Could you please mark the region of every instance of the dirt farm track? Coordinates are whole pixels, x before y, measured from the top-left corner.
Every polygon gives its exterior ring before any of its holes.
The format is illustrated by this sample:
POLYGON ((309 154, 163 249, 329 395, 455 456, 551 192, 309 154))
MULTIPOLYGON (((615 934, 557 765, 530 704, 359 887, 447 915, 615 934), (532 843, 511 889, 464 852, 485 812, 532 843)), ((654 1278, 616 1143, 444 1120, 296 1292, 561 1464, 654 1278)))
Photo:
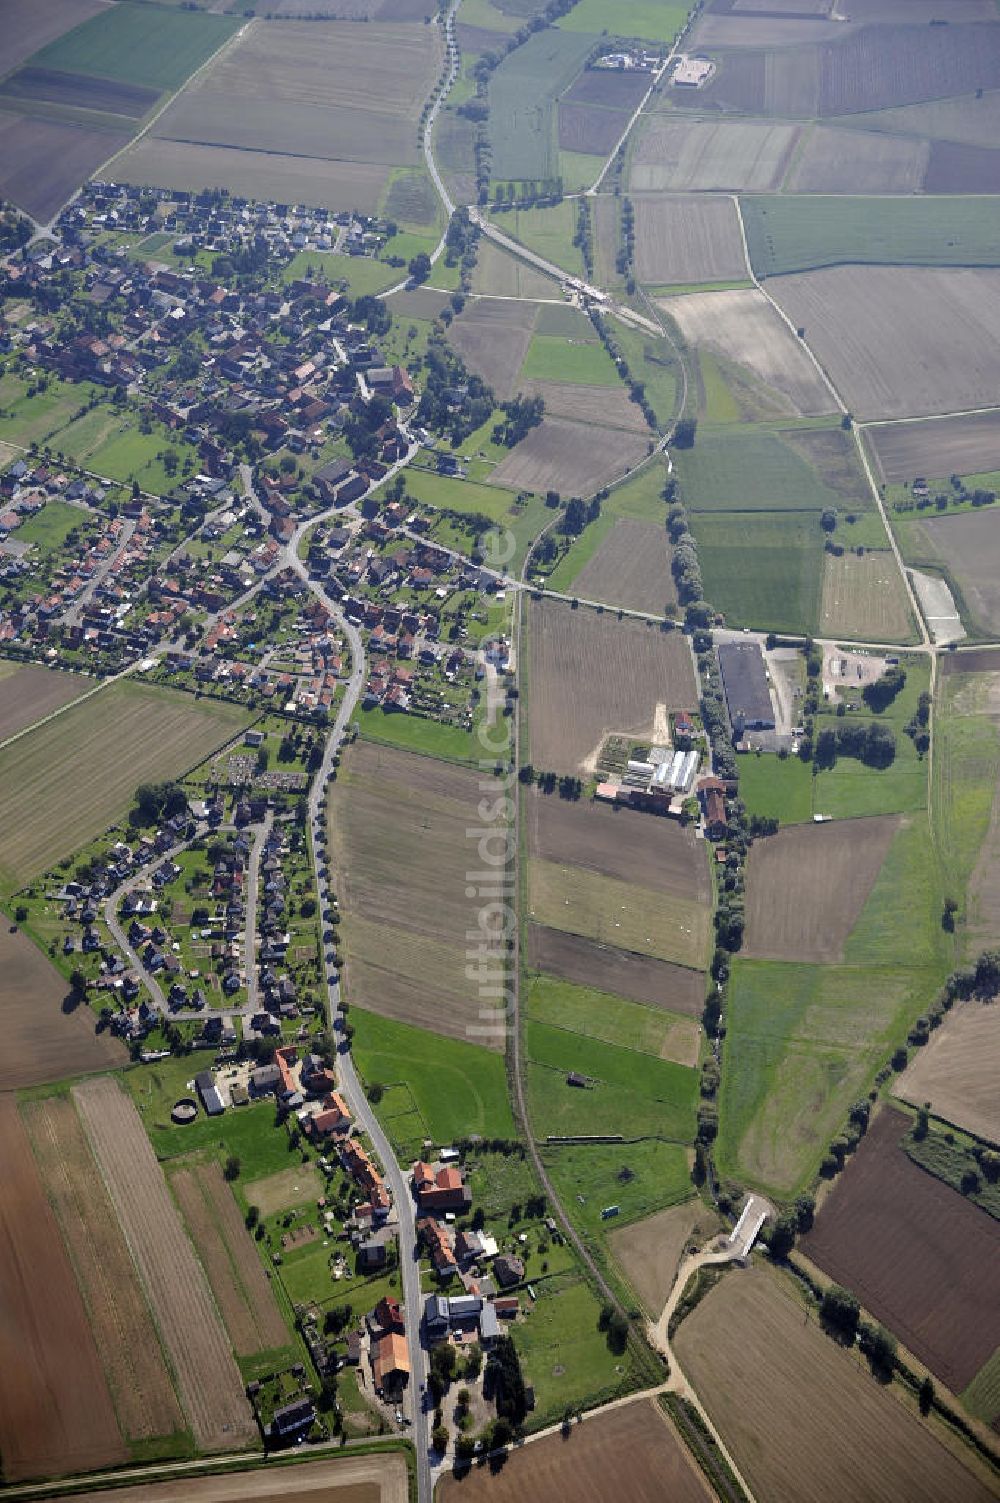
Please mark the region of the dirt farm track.
POLYGON ((225 1476, 175 1481, 92 1492, 87 1495, 92 1503, 245 1503, 343 1503, 408 1503, 407 1466, 400 1455, 386 1454, 354 1458, 349 1456, 288 1467, 273 1466, 252 1472, 231 1473, 225 1476))

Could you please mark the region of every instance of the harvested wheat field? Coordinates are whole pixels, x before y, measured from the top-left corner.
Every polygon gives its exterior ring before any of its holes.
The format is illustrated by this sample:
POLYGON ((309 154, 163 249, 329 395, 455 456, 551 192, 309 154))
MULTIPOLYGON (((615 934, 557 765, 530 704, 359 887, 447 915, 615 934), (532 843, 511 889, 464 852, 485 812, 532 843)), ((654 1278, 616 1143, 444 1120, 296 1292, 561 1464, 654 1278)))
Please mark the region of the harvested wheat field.
POLYGON ((243 1389, 242 1381, 203 1271, 195 1255, 135 1107, 114 1079, 104 1078, 73 1088, 73 1097, 137 1267, 176 1376, 178 1390, 199 1450, 237 1449, 255 1439, 257 1433, 243 1389))
POLYGON ((903 422, 873 425, 866 430, 866 436, 874 450, 881 476, 888 483, 909 483, 918 476, 940 478, 956 473, 966 475, 996 471, 1000 466, 1000 411, 981 413, 930 420, 920 423, 903 422))
POLYGON ((1000 1143, 1000 1092, 997 1088, 997 1060, 1000 1055, 1000 1003, 971 1000, 954 1005, 942 1025, 934 1031, 927 1045, 913 1054, 910 1065, 899 1078, 895 1094, 918 1107, 929 1101, 934 1115, 989 1142, 1000 1143))
MULTIPOLYGON (((484 861, 466 830, 482 824, 477 815, 481 779, 475 772, 421 756, 360 742, 349 748, 328 805, 331 859, 340 894, 347 994, 352 1003, 383 1015, 465 1039, 481 1020, 477 988, 466 977, 466 930, 477 923, 477 904, 466 895, 466 872, 481 869, 484 861)), ((503 856, 506 829, 498 824, 491 850, 503 856)))
POLYGON ((528 683, 530 758, 537 769, 590 774, 604 737, 615 732, 637 737, 653 735, 658 704, 673 710, 696 708, 697 694, 689 645, 682 634, 628 618, 617 620, 612 614, 549 600, 532 601, 529 612, 529 674, 528 683))
POLYGON ((181 1431, 185 1426, 157 1334, 126 1242, 72 1101, 66 1097, 56 1097, 23 1105, 22 1114, 42 1177, 75 1269, 122 1432, 129 1441, 140 1441, 181 1431))
POLYGON ((905 642, 913 639, 915 630, 905 586, 895 559, 888 549, 876 551, 870 549, 859 555, 849 552, 824 555, 823 578, 820 613, 820 632, 827 637, 885 642, 905 642))
POLYGON ((844 945, 860 915, 901 822, 898 816, 886 816, 791 826, 752 844, 747 875, 747 937, 743 954, 755 958, 833 963, 842 961, 844 945))
POLYGON ((124 1462, 128 1458, 83 1301, 12 1095, 0 1097, 0 1134, 5 1150, 0 1206, 0 1445, 5 1483, 92 1469, 124 1462))
POLYGON ((769 278, 766 287, 795 327, 805 328, 805 339, 839 390, 849 409, 863 419, 884 419, 952 412, 983 406, 983 393, 994 391, 1000 382, 1000 270, 977 268, 922 268, 855 265, 769 278))
POLYGON ((636 247, 635 257, 636 275, 641 282, 660 285, 716 282, 745 279, 747 272, 738 212, 734 201, 727 197, 711 198, 681 195, 643 196, 635 197, 636 247))
MULTIPOLYGON (((777 189, 790 162, 801 131, 800 125, 755 121, 682 120, 674 116, 651 115, 639 138, 632 159, 630 186, 633 192, 653 190, 696 191, 766 192, 777 189)), ((682 91, 672 92, 672 99, 682 103, 682 91)))
POLYGON ((440 1503, 533 1503, 537 1500, 572 1500, 576 1503, 605 1503, 616 1496, 634 1503, 709 1503, 715 1497, 661 1408, 651 1399, 638 1400, 590 1418, 564 1438, 558 1432, 514 1452, 496 1475, 484 1466, 460 1480, 447 1476, 439 1487, 440 1503))
POLYGON ((242 1357, 285 1345, 290 1338, 272 1289, 230 1189, 216 1161, 184 1166, 171 1174, 171 1186, 204 1269, 236 1354, 242 1357))
MULTIPOLYGON (((489 478, 489 483, 517 490, 524 489, 540 493, 553 488, 564 495, 589 496, 629 474, 652 449, 652 441, 647 431, 632 432, 619 428, 607 428, 548 416, 505 456, 489 478)), ((614 388, 610 388, 612 404, 616 398, 614 388)))
POLYGON ((67 1002, 67 983, 45 955, 23 934, 5 922, 0 922, 0 1023, 3 1027, 4 1044, 0 1056, 0 1090, 14 1089, 112 1068, 127 1061, 125 1047, 107 1031, 97 1034, 95 1013, 77 999, 67 1002))
POLYGON ((96 681, 87 677, 34 666, 18 666, 12 663, 0 663, 0 740, 6 739, 96 687, 96 681))
POLYGON ((702 969, 708 964, 710 916, 708 905, 696 899, 669 894, 637 883, 606 877, 589 870, 532 857, 528 861, 528 916, 537 924, 694 969, 702 969))
POLYGON ((674 1282, 683 1253, 690 1247, 700 1249, 723 1227, 717 1215, 696 1197, 683 1203, 672 1206, 611 1233, 608 1240, 612 1254, 638 1295, 647 1314, 654 1319, 659 1318, 674 1282))
POLYGON ((629 397, 623 387, 591 386, 574 383, 524 379, 519 384, 519 389, 526 395, 539 395, 544 400, 546 413, 552 417, 562 417, 578 422, 622 429, 648 436, 649 430, 641 410, 629 397))
POLYGON ((677 603, 676 590, 670 567, 669 545, 665 529, 656 523, 627 518, 616 518, 612 529, 572 582, 572 589, 579 598, 657 615, 665 615, 667 607, 677 603))
POLYGON ((448 341, 469 367, 492 387, 499 399, 503 400, 514 394, 518 376, 526 356, 540 305, 511 299, 482 297, 467 299, 463 312, 452 321, 447 333, 448 341))
POLYGON ((820 415, 835 412, 836 403, 816 366, 763 294, 757 288, 699 293, 657 300, 658 306, 676 322, 689 344, 704 347, 744 368, 749 374, 782 396, 791 411, 804 415, 820 415))
POLYGON ((530 853, 552 861, 578 866, 610 877, 658 888, 667 893, 709 901, 711 890, 704 841, 697 841, 692 829, 682 827, 677 821, 652 817, 641 812, 593 802, 572 802, 531 790, 526 801, 526 824, 530 853))
POLYGON ((1000 1222, 913 1162, 899 1144, 912 1123, 905 1114, 887 1107, 878 1115, 854 1156, 821 1207, 812 1230, 801 1240, 801 1251, 835 1281, 853 1290, 865 1308, 897 1335, 907 1348, 956 1394, 962 1391, 1000 1345, 1000 1222))
POLYGON ((705 1001, 705 978, 701 972, 551 928, 528 923, 528 965, 531 970, 547 973, 566 980, 674 1013, 700 1018, 705 1001))
POLYGON ((332 1460, 316 1460, 280 1469, 280 1476, 273 1467, 255 1471, 233 1472, 228 1475, 141 1485, 88 1493, 91 1503, 408 1503, 407 1466, 401 1453, 389 1451, 355 1458, 347 1454, 332 1460))
POLYGON ((986 1503, 996 1493, 963 1464, 918 1417, 872 1378, 865 1361, 829 1339, 776 1272, 758 1268, 728 1272, 679 1328, 673 1343, 678 1359, 756 1497, 774 1503, 940 1503, 944 1499, 986 1503))

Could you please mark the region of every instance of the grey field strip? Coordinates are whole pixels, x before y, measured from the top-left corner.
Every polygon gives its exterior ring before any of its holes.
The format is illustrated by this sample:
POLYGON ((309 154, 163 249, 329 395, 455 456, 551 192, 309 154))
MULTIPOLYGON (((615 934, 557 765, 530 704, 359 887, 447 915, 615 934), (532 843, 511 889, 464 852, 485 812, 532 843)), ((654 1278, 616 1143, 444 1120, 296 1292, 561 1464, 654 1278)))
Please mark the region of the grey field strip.
POLYGON ((179 1393, 200 1450, 237 1447, 255 1434, 240 1375, 202 1268, 197 1260, 135 1107, 113 1079, 101 1078, 73 1088, 73 1097, 157 1321, 175 1374, 179 1393))

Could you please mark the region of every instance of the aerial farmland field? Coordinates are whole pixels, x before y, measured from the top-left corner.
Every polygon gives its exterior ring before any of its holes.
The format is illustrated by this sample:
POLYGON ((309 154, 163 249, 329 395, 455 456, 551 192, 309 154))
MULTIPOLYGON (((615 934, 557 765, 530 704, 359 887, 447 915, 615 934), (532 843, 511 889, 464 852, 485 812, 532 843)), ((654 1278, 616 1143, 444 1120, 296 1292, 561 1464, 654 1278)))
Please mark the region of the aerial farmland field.
POLYGON ((582 608, 576 611, 562 602, 532 602, 529 618, 528 693, 530 697, 530 754, 536 768, 573 772, 592 766, 604 736, 615 731, 640 737, 652 734, 658 704, 674 709, 692 708, 697 698, 687 641, 677 632, 663 632, 650 625, 582 608))
POLYGON ((103 0, 8 0, 4 13, 3 66, 5 71, 12 70, 27 58, 57 39, 60 35, 77 27, 103 9, 103 0))
POLYGON ((692 191, 769 192, 778 188, 792 158, 801 128, 796 125, 754 121, 740 122, 694 121, 655 114, 649 116, 632 155, 630 186, 633 191, 692 191))
POLYGON ((920 1503, 937 1503, 943 1497, 961 1498, 964 1503, 986 1503, 995 1490, 971 1470, 890 1391, 876 1384, 863 1360, 835 1344, 776 1274, 760 1267, 728 1273, 681 1325, 675 1340, 679 1361, 756 1495, 780 1503, 867 1503, 904 1497, 920 1503))
POLYGON ((238 1370, 202 1268, 195 1255, 135 1107, 113 1078, 105 1078, 74 1088, 72 1095, 136 1265, 178 1383, 178 1391, 200 1450, 223 1450, 251 1442, 257 1435, 238 1370))
MULTIPOLYGON (((808 133, 785 182, 785 192, 803 194, 903 194, 919 192, 924 185, 932 150, 930 142, 914 137, 905 137, 847 127, 816 125, 808 133)), ((813 200, 793 200, 805 211, 813 200)), ((859 235, 856 244, 865 246, 865 238, 859 235)), ((863 252, 857 259, 874 259, 863 252)), ((898 199, 901 205, 909 200, 898 199)))
POLYGON ((407 1466, 402 1454, 388 1450, 355 1457, 348 1453, 334 1459, 318 1459, 280 1471, 280 1480, 271 1468, 163 1482, 146 1483, 91 1492, 94 1503, 277 1503, 278 1498, 287 1503, 406 1503, 408 1496, 407 1466))
POLYGON ((581 985, 594 987, 651 1006, 663 1007, 673 1013, 699 1018, 704 1008, 705 979, 700 971, 630 952, 612 945, 606 945, 559 930, 529 923, 526 964, 529 970, 543 972, 581 985))
POLYGON ((996 1094, 994 1065, 1000 1032, 1000 1011, 994 1003, 969 1000, 955 1005, 925 1047, 914 1054, 911 1062, 896 1084, 895 1094, 917 1108, 929 1102, 934 1115, 991 1143, 1000 1141, 1000 1105, 996 1094))
POLYGON ((853 929, 879 873, 899 824, 899 817, 889 816, 874 819, 798 825, 753 844, 747 870, 747 933, 744 954, 757 958, 827 962, 843 960, 843 946, 853 929))
POLYGON ((834 412, 837 405, 819 371, 759 289, 733 289, 657 299, 658 306, 675 321, 688 343, 706 348, 742 366, 752 376, 783 398, 789 414, 820 415, 834 412))
POLYGON ((525 489, 540 493, 553 489, 563 494, 588 496, 630 473, 650 451, 652 444, 648 437, 619 428, 605 428, 554 417, 545 417, 505 458, 490 477, 490 483, 516 490, 525 489))
POLYGON ((575 79, 597 38, 589 33, 573 33, 549 29, 535 33, 526 43, 508 55, 490 79, 490 131, 493 176, 498 180, 517 180, 555 177, 558 173, 555 99, 575 79))
POLYGON ((8 111, 0 111, 0 193, 42 223, 48 222, 81 182, 94 173, 101 164, 121 150, 129 140, 129 132, 66 123, 8 111))
POLYGON ((80 26, 49 44, 31 59, 36 66, 73 73, 89 74, 162 90, 175 89, 241 27, 240 19, 178 8, 150 7, 123 0, 117 5, 103 9, 80 26))
POLYGON ((0 740, 4 740, 45 717, 96 686, 95 682, 85 677, 46 669, 35 666, 18 666, 10 662, 1 662, 0 667, 0 740))
POLYGON ((697 541, 707 599, 726 616, 729 624, 769 630, 811 634, 817 627, 821 596, 823 559, 823 535, 816 513, 754 511, 743 513, 702 512, 691 515, 691 529, 697 541))
POLYGON ((992 390, 1000 376, 1000 271, 987 269, 873 267, 845 266, 768 279, 768 291, 795 326, 804 328, 806 341, 830 376, 850 409, 859 417, 871 419, 917 416, 983 406, 983 393, 992 390))
POLYGON ((611 1253, 637 1292, 648 1315, 655 1319, 659 1317, 674 1282, 683 1253, 688 1247, 702 1248, 721 1226, 718 1216, 699 1198, 693 1197, 659 1211, 650 1216, 612 1231, 608 1239, 611 1253))
POLYGON ((897 529, 906 563, 920 567, 926 565, 934 572, 942 573, 950 585, 965 626, 972 636, 995 638, 1000 630, 1000 590, 997 573, 1000 539, 996 516, 987 511, 967 511, 951 516, 930 515, 903 519, 897 529))
POLYGON ((186 1429, 153 1319, 145 1300, 132 1257, 71 1098, 60 1096, 28 1103, 21 1110, 40 1171, 85 1298, 88 1314, 124 1438, 132 1442, 173 1435, 186 1429))
MULTIPOLYGON (((950 197, 946 199, 904 197, 850 198, 841 195, 851 190, 845 187, 840 196, 803 198, 790 195, 743 198, 741 204, 751 261, 758 276, 769 277, 845 263, 851 264, 989 267, 1000 265, 1000 206, 995 199, 950 197)), ((841 152, 849 151, 849 141, 840 142, 841 152)))
POLYGON ((336 211, 349 209, 375 214, 389 177, 389 168, 383 165, 245 151, 217 146, 172 141, 146 136, 115 159, 115 178, 126 183, 201 192, 224 180, 232 193, 260 200, 290 200, 326 207, 336 211))
MULTIPOLYGON (((474 771, 360 742, 351 749, 332 792, 329 808, 332 865, 338 876, 344 913, 343 934, 347 994, 353 1005, 464 1039, 472 1028, 485 1027, 479 1016, 480 1004, 465 977, 467 928, 475 922, 476 909, 465 894, 465 871, 479 859, 465 827, 475 823, 479 781, 474 771)), ((503 1046, 503 1026, 483 1040, 497 1049, 503 1046)))
POLYGON ((730 199, 674 195, 636 195, 634 201, 636 224, 636 275, 641 282, 657 285, 706 283, 745 279, 746 267, 737 208, 730 199))
POLYGON ((866 440, 873 450, 883 479, 889 483, 910 483, 918 476, 943 479, 953 474, 973 475, 991 472, 1000 467, 1000 413, 991 411, 919 422, 882 423, 870 425, 865 431, 866 440))
POLYGON ((0 1366, 0 1439, 6 1483, 123 1463, 128 1458, 84 1304, 12 1095, 0 1097, 0 1119, 5 1147, 4 1187, 0 1199, 0 1311, 8 1358, 0 1366))
POLYGON ((803 1252, 835 1281, 852 1289, 867 1309, 898 1335, 901 1341, 955 1393, 960 1393, 1000 1345, 1000 1224, 953 1189, 912 1162, 899 1145, 912 1122, 908 1116, 886 1107, 873 1123, 850 1164, 822 1206, 812 1231, 801 1242, 803 1252))
POLYGON ((79 1001, 67 1009, 67 983, 44 954, 28 938, 5 921, 0 926, 0 1023, 4 1028, 6 1043, 0 1063, 0 1090, 9 1090, 98 1071, 126 1063, 124 1047, 109 1032, 96 1033, 94 1013, 79 1001))
POLYGON ((0 753, 0 880, 9 891, 42 872, 52 861, 69 854, 124 813, 138 784, 182 774, 248 724, 246 711, 213 700, 194 701, 192 697, 132 681, 115 684, 18 739, 0 753), (16 813, 27 805, 47 809, 46 821, 24 821, 16 813), (109 763, 108 752, 113 744, 116 756, 109 763))
POLYGON ((470 368, 490 385, 502 401, 512 395, 530 343, 538 312, 538 304, 510 299, 481 297, 467 301, 465 309, 452 323, 448 332, 449 341, 470 368))
POLYGON ((676 1435, 675 1429, 654 1400, 641 1399, 592 1419, 573 1433, 568 1443, 556 1434, 527 1447, 512 1456, 497 1477, 476 1469, 465 1479, 446 1478, 441 1489, 442 1503, 520 1503, 528 1497, 573 1498, 582 1503, 599 1503, 621 1488, 636 1503, 651 1503, 666 1496, 678 1503, 707 1503, 713 1495, 676 1435))

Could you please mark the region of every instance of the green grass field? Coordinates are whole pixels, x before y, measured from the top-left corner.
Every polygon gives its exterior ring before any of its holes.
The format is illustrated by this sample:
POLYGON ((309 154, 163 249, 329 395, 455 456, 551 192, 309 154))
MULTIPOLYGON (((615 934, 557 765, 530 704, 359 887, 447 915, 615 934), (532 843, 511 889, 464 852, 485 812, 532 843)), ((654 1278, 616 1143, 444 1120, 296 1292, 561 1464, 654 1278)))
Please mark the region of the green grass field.
POLYGON ((598 343, 579 343, 556 337, 536 334, 532 339, 521 372, 521 378, 595 386, 615 386, 619 382, 615 367, 603 346, 598 343))
POLYGON ((537 1299, 527 1305, 527 1319, 514 1325, 511 1332, 520 1355, 525 1377, 535 1389, 535 1407, 528 1419, 532 1431, 560 1420, 567 1407, 606 1401, 628 1392, 638 1384, 629 1353, 617 1357, 610 1351, 605 1334, 597 1328, 601 1305, 586 1283, 577 1277, 542 1281, 537 1287, 537 1299))
POLYGON ((659 1059, 675 1057, 670 1054, 670 1041, 681 1048, 694 1042, 696 1058, 698 1023, 654 1007, 644 1006, 615 995, 574 984, 545 975, 533 975, 528 983, 522 1005, 527 1017, 556 1029, 564 1030, 659 1059))
MULTIPOLYGON (((558 204, 547 207, 514 210, 494 214, 494 222, 503 233, 517 240, 540 256, 576 276, 584 276, 584 266, 580 250, 572 243, 576 228, 576 207, 571 201, 564 200, 558 204)), ((553 294, 559 290, 553 283, 553 294)))
POLYGON ((725 432, 699 431, 697 442, 691 450, 673 451, 684 503, 692 511, 742 512, 819 511, 841 507, 841 497, 821 479, 815 468, 776 432, 743 427, 725 432))
POLYGON ((222 1118, 209 1119, 200 1115, 196 1122, 182 1127, 170 1122, 170 1109, 180 1097, 191 1094, 190 1088, 198 1068, 195 1055, 158 1061, 148 1066, 127 1070, 121 1078, 136 1106, 158 1158, 165 1160, 203 1150, 223 1159, 233 1152, 241 1161, 240 1185, 284 1170, 299 1162, 299 1154, 290 1150, 287 1132, 275 1128, 273 1103, 263 1103, 225 1114, 222 1118))
POLYGON ((32 544, 42 551, 50 552, 63 547, 68 536, 90 520, 87 513, 76 507, 52 498, 40 511, 25 520, 17 530, 16 537, 19 542, 32 544))
POLYGON ((626 361, 633 378, 644 383, 646 398, 654 412, 660 431, 665 430, 677 415, 679 372, 676 356, 666 338, 651 336, 629 327, 612 318, 609 322, 610 332, 626 361))
MULTIPOLYGON (((424 1125, 424 1135, 443 1145, 474 1132, 486 1137, 512 1138, 516 1135, 507 1093, 504 1057, 471 1044, 453 1040, 352 1008, 350 1017, 356 1029, 353 1048, 358 1068, 366 1083, 403 1084, 408 1088, 414 1108, 424 1125)), ((391 1115, 386 1128, 395 1137, 406 1136, 393 1128, 391 1115)))
POLYGON ((651 1138, 637 1143, 553 1146, 543 1150, 542 1158, 561 1201, 577 1226, 589 1233, 606 1232, 689 1198, 692 1192, 688 1151, 683 1145, 651 1138), (618 1204, 620 1213, 610 1221, 601 1220, 601 1209, 618 1204))
MULTIPOLYGON (((31 383, 16 374, 6 373, 0 376, 0 438, 26 447, 33 443, 43 444, 68 423, 99 389, 90 383, 69 383, 51 375, 46 377, 46 390, 27 395, 31 383)), ((58 442, 51 447, 59 449, 58 442)))
POLYGON ((756 274, 766 277, 843 263, 966 266, 1000 266, 1000 204, 990 197, 827 197, 791 194, 740 199, 751 261, 756 274))
POLYGON ((686 4, 660 0, 618 0, 610 12, 606 0, 578 0, 577 4, 556 23, 563 30, 598 33, 610 29, 613 35, 656 42, 672 43, 686 21, 690 7, 686 4))
POLYGON ((19 887, 125 815, 138 784, 180 776, 245 727, 251 718, 243 708, 129 680, 112 684, 0 750, 0 888, 8 892, 19 887), (44 817, 29 817, 28 811, 44 811, 44 817))
POLYGON ((738 758, 739 794, 750 814, 766 818, 776 818, 784 825, 806 822, 813 817, 813 780, 812 767, 795 756, 783 758, 764 753, 743 755, 738 758))
POLYGON ((123 2, 102 11, 34 55, 30 60, 33 66, 116 79, 161 90, 175 90, 244 23, 242 18, 123 2))
POLYGON ((1000 1415, 1000 1349, 999 1347, 969 1385, 961 1396, 963 1403, 970 1412, 987 1424, 993 1424, 1000 1415))
POLYGON ((933 788, 934 831, 946 890, 958 896, 963 893, 988 830, 1000 772, 1000 742, 995 721, 987 712, 991 678, 986 675, 949 674, 938 678, 938 707, 935 714, 933 788))
POLYGON ((697 1071, 635 1051, 529 1020, 525 1028, 525 1050, 529 1062, 528 1090, 532 1124, 535 1135, 620 1132, 628 1136, 659 1136, 679 1142, 691 1142, 699 1083, 697 1071), (586 1088, 568 1086, 565 1077, 574 1071, 594 1082, 586 1088))
POLYGON ((908 816, 896 834, 861 915, 844 948, 845 963, 883 965, 891 961, 901 966, 935 968, 946 972, 952 957, 952 944, 941 925, 944 894, 939 865, 931 840, 926 812, 921 811, 908 816))
POLYGON ((510 494, 503 490, 468 479, 464 480, 440 475, 432 471, 415 468, 412 464, 405 470, 406 492, 416 501, 467 516, 481 516, 500 524, 508 515, 511 504, 510 494))
POLYGON ((873 1077, 935 991, 943 973, 938 969, 914 970, 888 964, 877 966, 830 966, 735 959, 730 982, 716 1158, 720 1173, 757 1185, 783 1197, 793 1194, 813 1177, 831 1139, 841 1130, 849 1106, 869 1089, 873 1077))
MULTIPOLYGON (((873 716, 865 710, 859 698, 851 701, 860 707, 845 717, 851 722, 868 723, 875 718, 891 728, 896 736, 896 755, 892 764, 886 769, 869 768, 855 758, 839 757, 834 768, 817 772, 814 784, 813 811, 839 818, 876 814, 908 813, 925 808, 927 803, 927 761, 921 759, 904 728, 916 709, 920 693, 928 687, 929 671, 922 659, 903 659, 907 677, 904 688, 890 707, 879 716, 873 716)), ((816 717, 816 732, 841 723, 835 715, 823 713, 816 717)))
POLYGON ((150 434, 140 432, 135 414, 118 412, 107 406, 100 406, 60 430, 54 442, 75 464, 94 473, 123 482, 135 479, 143 489, 158 495, 165 495, 177 484, 183 459, 190 458, 193 467, 197 460, 196 450, 160 425, 155 423, 150 434), (172 477, 168 474, 161 456, 172 451, 179 464, 172 477))
POLYGON ((761 512, 746 513, 703 512, 691 515, 691 529, 697 542, 706 600, 725 614, 729 625, 808 634, 815 631, 819 611, 823 560, 823 533, 815 513, 761 512))
POLYGON ((370 709, 359 709, 356 722, 364 739, 456 762, 476 762, 480 754, 480 743, 473 732, 414 715, 385 711, 377 706, 370 709))

